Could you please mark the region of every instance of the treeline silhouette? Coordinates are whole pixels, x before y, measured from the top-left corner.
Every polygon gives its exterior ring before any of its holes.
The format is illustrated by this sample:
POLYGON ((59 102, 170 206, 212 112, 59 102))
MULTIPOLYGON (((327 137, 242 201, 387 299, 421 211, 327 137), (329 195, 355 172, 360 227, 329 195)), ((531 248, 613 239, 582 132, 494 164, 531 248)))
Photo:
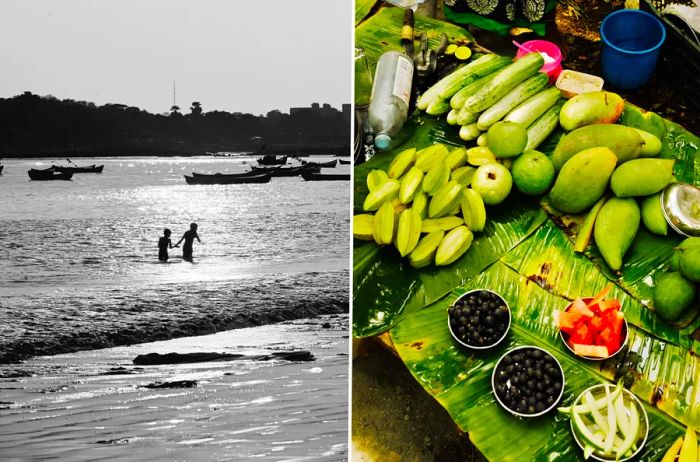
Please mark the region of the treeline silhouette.
POLYGON ((109 155, 179 155, 227 152, 281 153, 296 155, 330 153, 349 156, 350 122, 341 112, 331 108, 300 110, 291 115, 272 110, 265 116, 219 111, 205 112, 199 102, 194 102, 185 115, 174 105, 167 114, 153 114, 135 107, 118 104, 106 104, 99 107, 92 103, 26 93, 11 98, 0 98, 0 157, 30 157, 64 155, 76 156, 109 155))

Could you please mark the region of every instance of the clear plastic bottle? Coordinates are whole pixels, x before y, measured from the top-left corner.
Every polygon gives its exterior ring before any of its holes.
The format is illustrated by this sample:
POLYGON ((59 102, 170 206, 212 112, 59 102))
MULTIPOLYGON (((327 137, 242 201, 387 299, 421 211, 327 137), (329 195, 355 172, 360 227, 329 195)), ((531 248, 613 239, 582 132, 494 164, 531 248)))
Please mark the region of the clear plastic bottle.
POLYGON ((370 129, 374 134, 374 143, 377 149, 382 150, 388 149, 394 136, 401 128, 407 119, 409 102, 413 76, 413 61, 404 53, 396 51, 390 51, 383 54, 378 60, 368 112, 368 120, 370 129))

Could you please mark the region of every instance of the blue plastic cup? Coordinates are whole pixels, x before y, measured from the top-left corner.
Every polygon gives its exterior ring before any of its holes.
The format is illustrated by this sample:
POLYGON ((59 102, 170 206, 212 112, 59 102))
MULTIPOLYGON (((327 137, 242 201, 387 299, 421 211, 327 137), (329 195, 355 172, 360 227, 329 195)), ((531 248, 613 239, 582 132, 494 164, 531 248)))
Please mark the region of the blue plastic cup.
POLYGON ((666 31, 660 20, 655 16, 647 12, 635 9, 623 9, 614 12, 605 17, 601 25, 600 30, 602 41, 602 71, 605 81, 621 89, 635 89, 644 85, 649 81, 656 66, 659 51, 666 38, 666 31))

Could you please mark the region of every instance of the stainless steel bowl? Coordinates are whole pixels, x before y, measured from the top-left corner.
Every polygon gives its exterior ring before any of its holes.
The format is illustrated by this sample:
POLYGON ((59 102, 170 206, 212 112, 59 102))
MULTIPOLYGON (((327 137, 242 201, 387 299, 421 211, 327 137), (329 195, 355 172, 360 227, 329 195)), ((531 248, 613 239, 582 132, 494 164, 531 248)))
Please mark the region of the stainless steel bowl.
POLYGON ((665 218, 671 228, 678 233, 687 237, 695 237, 700 236, 700 188, 690 184, 682 183, 673 183, 666 187, 661 194, 661 207, 665 218))

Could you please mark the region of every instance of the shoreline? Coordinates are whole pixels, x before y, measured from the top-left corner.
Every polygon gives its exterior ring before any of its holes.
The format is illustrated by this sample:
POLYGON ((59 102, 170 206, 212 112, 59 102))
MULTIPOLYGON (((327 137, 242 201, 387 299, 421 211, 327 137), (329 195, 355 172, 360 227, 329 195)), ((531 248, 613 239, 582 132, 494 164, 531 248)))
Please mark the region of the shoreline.
POLYGON ((298 319, 315 318, 325 315, 339 315, 349 313, 349 304, 347 296, 340 294, 336 297, 318 298, 312 301, 298 301, 294 303, 284 303, 284 307, 274 307, 270 310, 250 312, 214 313, 213 314, 201 313, 190 318, 173 320, 172 322, 146 323, 137 326, 131 325, 123 326, 113 331, 85 330, 60 335, 52 339, 38 338, 29 340, 21 338, 0 345, 0 366, 21 365, 24 361, 39 356, 51 356, 89 350, 94 350, 124 346, 129 346, 146 343, 213 334, 244 328, 275 324, 298 319))
POLYGON ((266 155, 297 157, 330 156, 351 158, 351 153, 345 145, 338 147, 310 148, 277 148, 267 149, 262 152, 251 152, 232 150, 220 150, 216 151, 206 150, 196 150, 174 151, 162 149, 126 150, 122 151, 118 149, 85 151, 81 152, 67 152, 63 151, 53 152, 9 153, 0 153, 0 159, 24 159, 47 158, 77 158, 94 157, 105 158, 128 157, 195 157, 199 156, 218 157, 236 157, 254 158, 266 155))

